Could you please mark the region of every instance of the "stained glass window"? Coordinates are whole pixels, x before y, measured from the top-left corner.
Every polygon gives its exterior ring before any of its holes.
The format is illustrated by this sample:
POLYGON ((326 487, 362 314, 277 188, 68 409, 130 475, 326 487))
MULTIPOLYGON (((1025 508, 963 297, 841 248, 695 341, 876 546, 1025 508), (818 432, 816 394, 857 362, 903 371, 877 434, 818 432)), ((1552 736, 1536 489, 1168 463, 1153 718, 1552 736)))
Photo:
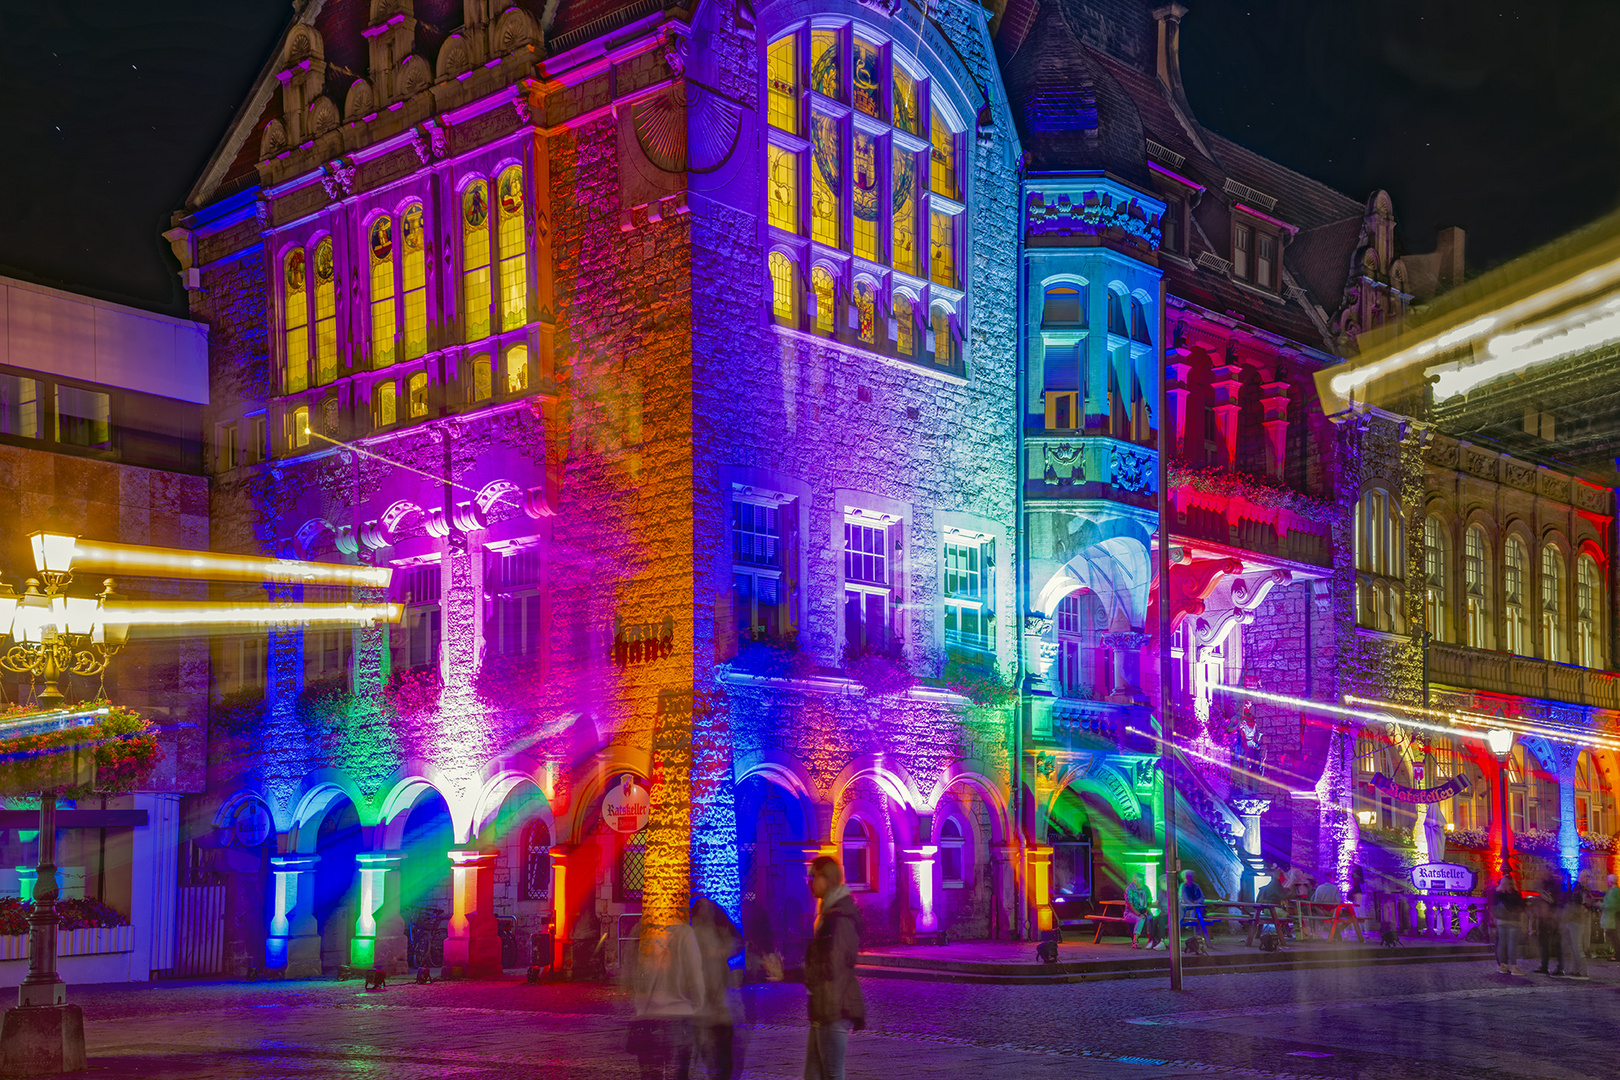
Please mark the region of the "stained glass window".
POLYGON ((792 233, 799 233, 801 228, 797 202, 798 184, 799 155, 789 150, 773 145, 769 147, 769 215, 771 225, 792 233))
POLYGON ((899 355, 909 357, 914 355, 916 328, 913 300, 906 293, 895 293, 893 303, 893 313, 896 324, 896 350, 899 355))
POLYGON ((773 316, 791 325, 796 322, 794 305, 795 270, 792 262, 783 252, 772 252, 768 260, 772 286, 773 316))
POLYGON ((316 245, 314 258, 315 270, 316 384, 328 384, 337 377, 337 339, 335 309, 335 273, 332 237, 325 237, 316 245))
POLYGON ((949 312, 943 305, 933 307, 931 314, 931 328, 934 341, 934 356, 936 363, 943 365, 951 364, 955 359, 954 341, 951 329, 949 312))
POLYGON ((401 220, 402 255, 401 262, 403 293, 405 358, 410 359, 424 355, 427 345, 426 283, 425 276, 425 238, 422 205, 414 204, 406 209, 401 220))
POLYGON ((818 30, 811 33, 811 88, 817 92, 836 99, 843 98, 839 42, 840 32, 835 30, 818 30))
POLYGON ((880 119, 885 117, 883 102, 884 89, 882 52, 879 47, 858 38, 854 41, 853 60, 853 79, 854 103, 857 110, 869 116, 880 119))
POLYGON ((391 380, 386 380, 377 384, 373 390, 373 427, 379 429, 392 425, 397 420, 397 391, 395 383, 391 380))
POLYGON ((894 269, 914 275, 918 270, 916 243, 916 219, 918 214, 916 155, 897 146, 893 150, 892 195, 892 251, 894 269))
POLYGON ((309 410, 307 406, 299 406, 293 410, 290 424, 289 441, 290 445, 296 448, 306 447, 310 442, 309 426, 309 410))
POLYGON ((472 341, 488 336, 490 329, 491 286, 490 275, 490 241, 487 227, 489 208, 487 182, 478 179, 464 189, 461 202, 462 227, 463 299, 465 340, 472 341))
POLYGON ((935 211, 930 214, 931 235, 930 252, 930 274, 932 282, 949 287, 956 286, 955 261, 955 217, 935 211))
POLYGON ((910 76, 899 63, 892 63, 892 97, 893 123, 897 127, 913 134, 920 134, 920 117, 918 109, 918 96, 917 81, 910 76))
POLYGON ((931 188, 932 192, 954 199, 958 198, 957 177, 957 137, 937 109, 932 111, 931 188))
POLYGON ((410 377, 408 384, 408 403, 409 415, 412 419, 426 416, 428 412, 428 376, 424 373, 418 372, 410 377))
POLYGON ((472 400, 476 402, 487 401, 492 397, 492 366, 490 357, 486 355, 481 355, 474 358, 472 362, 472 384, 471 388, 472 400))
POLYGON ((371 327, 373 367, 384 367, 395 360, 395 282, 393 257, 393 232, 391 218, 384 216, 376 219, 369 229, 371 327))
POLYGON ((526 345, 518 344, 510 347, 506 352, 504 360, 506 393, 522 392, 528 388, 529 380, 526 345))
POLYGON ((528 288, 524 214, 524 176, 521 166, 511 166, 499 176, 499 195, 498 240, 499 246, 502 329, 512 329, 522 326, 527 320, 526 304, 528 288))
POLYGON ((815 321, 815 329, 825 333, 833 333, 835 326, 834 310, 835 302, 835 289, 832 274, 824 267, 818 266, 813 270, 811 279, 816 302, 815 321))
POLYGON ((868 134, 857 131, 854 138, 853 181, 854 252, 857 256, 877 262, 880 257, 878 232, 880 215, 879 203, 882 187, 880 176, 881 157, 879 140, 868 134))
POLYGON ((799 129, 798 55, 797 37, 789 35, 770 45, 768 64, 769 123, 778 129, 797 134, 799 129))
POLYGON ((302 249, 296 249, 287 253, 284 259, 284 336, 286 351, 285 393, 294 393, 304 390, 308 384, 309 351, 307 322, 308 308, 306 281, 305 255, 302 249))
POLYGON ((861 278, 856 280, 853 291, 854 302, 858 317, 858 330, 859 340, 866 344, 876 344, 876 322, 875 287, 869 279, 861 278))
POLYGON ((812 238, 819 242, 834 247, 841 246, 843 140, 841 123, 837 119, 817 114, 812 117, 812 153, 814 160, 811 172, 812 218, 812 238))

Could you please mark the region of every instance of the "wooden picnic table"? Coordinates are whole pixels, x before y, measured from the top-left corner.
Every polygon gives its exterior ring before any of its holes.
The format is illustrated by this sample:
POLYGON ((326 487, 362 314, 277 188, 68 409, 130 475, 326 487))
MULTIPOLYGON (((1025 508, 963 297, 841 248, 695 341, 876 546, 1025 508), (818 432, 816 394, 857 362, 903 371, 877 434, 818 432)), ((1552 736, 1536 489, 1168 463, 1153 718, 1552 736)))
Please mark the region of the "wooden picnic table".
POLYGON ((1268 915, 1273 923, 1281 924, 1292 919, 1286 902, 1271 903, 1238 901, 1221 899, 1206 901, 1207 904, 1216 904, 1224 906, 1237 913, 1238 917, 1235 921, 1248 926, 1246 944, 1252 946, 1259 927, 1268 915))
POLYGON ((1312 919, 1322 922, 1331 922, 1329 933, 1329 940, 1337 940, 1340 923, 1347 923, 1354 928, 1358 942, 1364 941, 1359 917, 1353 904, 1346 901, 1323 902, 1291 900, 1290 905, 1301 926, 1305 926, 1305 920, 1312 919))
POLYGON ((1108 922, 1118 922, 1129 925, 1128 908, 1125 899, 1105 899, 1096 901, 1094 905, 1098 910, 1089 916, 1095 925, 1094 943, 1100 942, 1104 924, 1108 922))

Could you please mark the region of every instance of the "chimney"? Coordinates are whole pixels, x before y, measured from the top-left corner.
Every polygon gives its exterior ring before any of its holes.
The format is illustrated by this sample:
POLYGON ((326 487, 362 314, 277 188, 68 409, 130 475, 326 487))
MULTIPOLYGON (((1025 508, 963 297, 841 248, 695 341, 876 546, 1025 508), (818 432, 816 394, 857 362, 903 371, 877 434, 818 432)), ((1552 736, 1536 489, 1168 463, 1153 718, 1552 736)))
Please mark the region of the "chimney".
POLYGON ((1452 226, 1441 229, 1437 234, 1436 249, 1438 264, 1436 269, 1438 286, 1441 291, 1449 290, 1463 283, 1465 260, 1465 231, 1459 227, 1452 226))
POLYGON ((1179 69, 1179 37, 1180 21, 1188 12, 1187 7, 1178 2, 1172 2, 1153 11, 1153 16, 1158 25, 1157 40, 1157 74, 1166 91, 1170 94, 1173 103, 1183 115, 1184 122, 1191 119, 1192 113, 1186 98, 1179 69))

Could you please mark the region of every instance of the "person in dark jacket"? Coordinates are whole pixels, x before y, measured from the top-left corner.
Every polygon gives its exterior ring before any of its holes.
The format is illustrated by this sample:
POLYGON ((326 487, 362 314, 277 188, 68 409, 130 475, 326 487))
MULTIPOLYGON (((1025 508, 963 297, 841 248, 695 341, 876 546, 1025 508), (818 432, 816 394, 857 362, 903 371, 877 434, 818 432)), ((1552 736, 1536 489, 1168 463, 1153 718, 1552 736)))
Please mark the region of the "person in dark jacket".
POLYGON ((1533 921, 1540 954, 1540 966, 1535 970, 1541 974, 1564 975, 1564 958, 1561 946, 1561 934, 1557 908, 1563 884, 1550 872, 1543 880, 1538 894, 1526 901, 1529 914, 1533 921), (1557 970, 1549 972, 1549 964, 1554 958, 1557 962, 1557 970))
POLYGON ((1515 974, 1525 928, 1526 902, 1510 873, 1504 873, 1498 881, 1492 895, 1492 916, 1497 926, 1497 944, 1496 959, 1500 974, 1515 974))
POLYGON ((850 1032, 865 1027, 865 1003, 854 971, 860 944, 855 905, 838 860, 825 855, 817 857, 811 865, 810 889, 820 903, 814 933, 806 953, 804 978, 809 995, 809 1017, 811 1024, 806 1053, 805 1080, 844 1080, 846 1051, 850 1032))
POLYGON ((703 971, 704 996, 693 1016, 698 1054, 706 1064, 710 1080, 731 1080, 734 1074, 734 1026, 728 998, 728 989, 732 982, 730 964, 742 947, 741 935, 724 910, 710 898, 700 897, 691 905, 690 920, 697 942, 703 971))

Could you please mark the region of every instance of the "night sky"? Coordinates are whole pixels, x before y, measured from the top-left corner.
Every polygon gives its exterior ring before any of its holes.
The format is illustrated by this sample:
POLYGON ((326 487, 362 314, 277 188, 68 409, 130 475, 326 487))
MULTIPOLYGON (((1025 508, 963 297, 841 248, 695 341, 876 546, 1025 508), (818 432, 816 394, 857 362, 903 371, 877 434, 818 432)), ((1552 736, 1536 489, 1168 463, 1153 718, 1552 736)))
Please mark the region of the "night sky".
MULTIPOLYGON (((1471 272, 1512 257, 1614 208, 1620 193, 1620 80, 1611 55, 1620 33, 1620 5, 1610 0, 1548 0, 1508 4, 1479 0, 1190 0, 1182 37, 1184 77, 1194 110, 1204 124, 1358 198, 1381 186, 1391 192, 1407 249, 1429 251, 1437 228, 1454 223, 1467 229, 1471 272)), ((168 246, 160 237, 267 58, 291 10, 287 0, 49 0, 0 0, 0 141, 8 159, 0 174, 0 272, 182 315, 186 309, 168 246)))

